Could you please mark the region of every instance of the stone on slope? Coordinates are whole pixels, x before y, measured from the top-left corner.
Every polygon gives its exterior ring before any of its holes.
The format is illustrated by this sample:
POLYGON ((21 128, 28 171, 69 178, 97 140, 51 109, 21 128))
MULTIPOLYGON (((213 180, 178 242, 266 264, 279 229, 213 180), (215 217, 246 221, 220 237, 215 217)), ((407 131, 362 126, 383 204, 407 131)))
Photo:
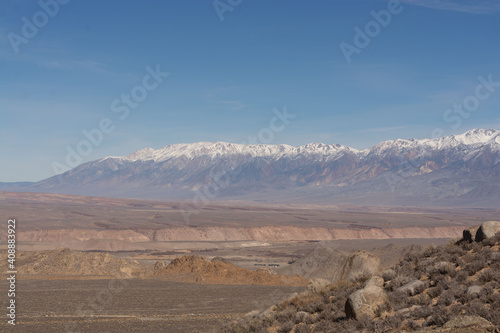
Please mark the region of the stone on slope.
POLYGON ((319 278, 327 280, 333 283, 340 281, 340 280, 353 281, 361 277, 370 277, 379 272, 380 268, 380 258, 364 251, 360 251, 347 255, 333 248, 325 247, 319 247, 310 254, 298 260, 292 264, 277 270, 279 274, 294 275, 299 275, 305 278, 312 279, 319 278))
POLYGON ((411 296, 413 296, 419 293, 424 290, 427 286, 427 284, 423 281, 416 279, 396 289, 396 291, 406 293, 410 295, 411 296))
POLYGON ((486 239, 493 237, 496 233, 500 232, 500 221, 487 221, 489 222, 484 222, 478 229, 475 236, 475 241, 480 242, 486 239))
POLYGON ((474 285, 469 287, 468 287, 466 291, 466 294, 473 296, 479 296, 482 290, 482 287, 480 286, 474 285))
POLYGON ((343 265, 340 277, 340 280, 353 281, 359 278, 364 277, 370 277, 374 275, 379 273, 380 269, 380 259, 376 256, 371 254, 364 251, 359 251, 355 253, 348 256, 345 261, 343 265))
POLYGON ((378 310, 388 304, 388 296, 380 285, 384 280, 380 277, 374 277, 368 281, 367 285, 362 289, 358 290, 350 295, 346 301, 345 308, 346 315, 348 319, 358 319, 365 316, 370 318, 374 318, 378 310))
POLYGON ((487 320, 479 316, 457 316, 444 324, 443 328, 447 329, 468 328, 494 328, 494 325, 487 320))

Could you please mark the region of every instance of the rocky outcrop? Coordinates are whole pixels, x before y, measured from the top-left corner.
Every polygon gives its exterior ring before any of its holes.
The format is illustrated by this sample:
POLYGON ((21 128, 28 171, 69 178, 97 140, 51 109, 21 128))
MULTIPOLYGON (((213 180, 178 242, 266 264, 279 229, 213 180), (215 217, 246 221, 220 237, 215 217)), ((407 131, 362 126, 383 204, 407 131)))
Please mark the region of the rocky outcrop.
POLYGON ((360 251, 348 255, 332 248, 324 247, 318 247, 309 255, 296 261, 296 262, 286 267, 280 268, 278 271, 282 274, 293 275, 297 274, 306 278, 313 279, 324 279, 333 282, 337 282, 341 280, 349 281, 353 281, 361 277, 370 277, 380 271, 380 259, 376 256, 364 251, 360 251))
POLYGON ((423 281, 417 279, 410 282, 396 289, 396 291, 404 293, 406 293, 411 296, 413 296, 423 291, 427 286, 427 284, 423 281))
POLYGON ((461 241, 471 242, 475 241, 476 233, 479 228, 479 226, 475 226, 475 227, 468 228, 463 230, 462 237, 461 241))
POLYGON ((494 329, 494 325, 487 320, 479 316, 458 316, 445 323, 443 327, 445 329, 449 329, 470 328, 471 330, 476 329, 494 329))
POLYGON ((494 236, 495 234, 500 232, 500 221, 489 221, 482 224, 481 225, 478 229, 475 236, 475 240, 478 242, 485 240, 494 236))
POLYGON ((500 221, 487 221, 478 226, 468 228, 463 230, 462 234, 462 238, 456 243, 458 244, 465 242, 480 242, 495 236, 495 234, 500 232, 500 221))
POLYGON ((378 276, 373 276, 367 283, 364 288, 353 293, 347 299, 345 306, 345 312, 348 319, 359 319, 365 316, 371 318, 375 318, 378 311, 388 304, 388 296, 382 287, 384 280, 378 276))
POLYGON ((364 251, 359 251, 350 255, 346 258, 342 268, 341 273, 339 280, 353 281, 359 278, 364 277, 370 277, 380 272, 380 259, 376 256, 371 254, 364 251))

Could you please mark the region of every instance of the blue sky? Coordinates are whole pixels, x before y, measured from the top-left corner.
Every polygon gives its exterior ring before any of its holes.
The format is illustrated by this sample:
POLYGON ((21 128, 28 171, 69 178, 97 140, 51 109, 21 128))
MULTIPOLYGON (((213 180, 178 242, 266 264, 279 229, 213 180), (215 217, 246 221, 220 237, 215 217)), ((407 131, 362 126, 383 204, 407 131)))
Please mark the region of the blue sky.
POLYGON ((363 30, 375 19, 370 13, 388 10, 389 2, 380 0, 319 1, 267 0, 219 0, 226 9, 222 22, 212 1, 123 1, 73 0, 59 6, 56 14, 53 0, 43 0, 53 17, 44 13, 39 1, 1 1, 0 8, 0 153, 0 181, 35 181, 55 175, 54 162, 66 165, 67 147, 74 149, 85 139, 82 130, 98 129, 102 119, 111 119, 113 128, 81 160, 88 161, 111 155, 125 155, 145 147, 160 148, 168 144, 203 141, 225 141, 239 143, 267 128, 274 115, 273 108, 297 115, 281 132, 276 132, 271 143, 297 145, 313 142, 338 143, 357 148, 367 148, 383 140, 430 137, 437 127, 446 135, 464 132, 473 128, 500 128, 500 87, 495 88, 467 117, 453 112, 443 119, 446 110, 474 95, 480 76, 500 82, 500 5, 497 1, 421 0, 402 1, 386 26, 372 32, 370 43, 353 54, 348 64, 340 47, 342 42, 355 47, 355 26, 363 30), (141 86, 148 67, 155 69, 170 73, 123 119, 110 108, 113 101, 141 86), (25 27, 27 21, 39 30, 35 34, 25 27))

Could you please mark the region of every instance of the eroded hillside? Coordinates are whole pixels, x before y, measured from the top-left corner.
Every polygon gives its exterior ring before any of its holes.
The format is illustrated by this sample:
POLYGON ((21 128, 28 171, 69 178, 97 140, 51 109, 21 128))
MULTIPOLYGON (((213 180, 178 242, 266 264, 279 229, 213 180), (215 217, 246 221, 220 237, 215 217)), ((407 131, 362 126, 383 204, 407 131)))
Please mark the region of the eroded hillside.
POLYGON ((476 240, 468 229, 464 233, 465 238, 457 243, 410 252, 394 267, 385 271, 379 276, 366 275, 353 281, 343 281, 320 288, 314 288, 310 291, 293 297, 262 312, 252 312, 239 320, 228 324, 222 332, 291 332, 295 333, 316 332, 401 332, 405 331, 436 332, 498 332, 500 326, 500 222, 490 222, 488 226, 483 225, 475 234, 476 240))

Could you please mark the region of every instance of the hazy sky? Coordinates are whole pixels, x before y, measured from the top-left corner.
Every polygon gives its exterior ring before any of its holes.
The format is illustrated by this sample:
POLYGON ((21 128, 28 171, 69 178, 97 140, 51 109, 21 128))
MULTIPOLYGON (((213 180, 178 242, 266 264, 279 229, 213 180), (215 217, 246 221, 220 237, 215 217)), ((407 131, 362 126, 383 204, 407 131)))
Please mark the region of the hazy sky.
POLYGON ((312 142, 338 143, 358 148, 366 148, 382 140, 431 137, 437 127, 444 135, 460 133, 473 128, 500 128, 500 6, 497 1, 409 0, 398 3, 376 0, 339 0, 319 1, 265 0, 175 1, 73 0, 61 5, 54 0, 0 2, 0 117, 0 181, 34 181, 55 175, 54 162, 66 165, 67 150, 86 150, 84 130, 94 134, 94 142, 81 161, 88 161, 111 155, 126 155, 144 147, 160 148, 168 144, 204 141, 243 142, 269 128, 276 111, 284 108, 296 117, 264 143, 300 145, 312 142), (453 110, 453 105, 467 103, 472 112, 453 110), (94 130, 100 127, 107 132, 100 137, 94 130))

